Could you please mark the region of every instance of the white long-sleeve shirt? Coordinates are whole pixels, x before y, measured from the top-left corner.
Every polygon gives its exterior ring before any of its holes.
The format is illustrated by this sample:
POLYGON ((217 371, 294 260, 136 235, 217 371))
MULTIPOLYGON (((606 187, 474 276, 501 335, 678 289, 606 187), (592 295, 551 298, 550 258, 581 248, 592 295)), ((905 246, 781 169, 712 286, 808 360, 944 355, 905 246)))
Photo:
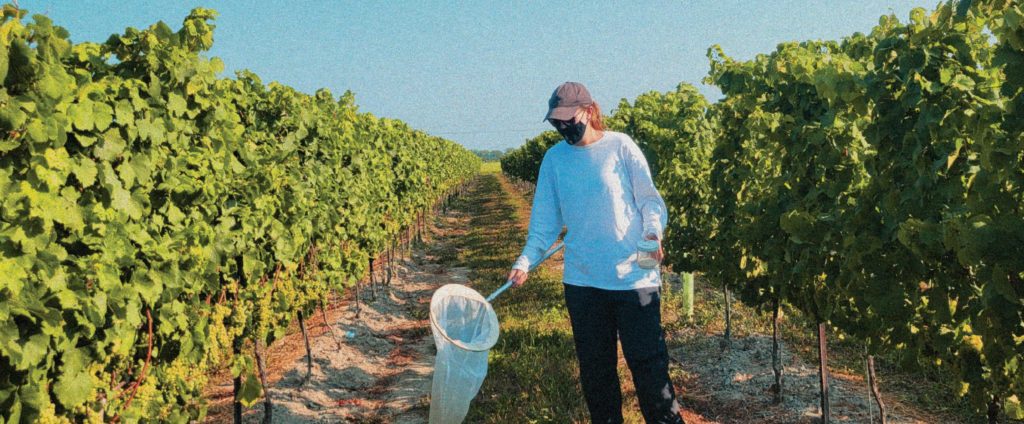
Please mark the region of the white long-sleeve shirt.
POLYGON ((647 161, 640 149, 628 135, 605 130, 603 138, 586 146, 574 146, 562 141, 553 146, 546 152, 541 165, 534 197, 526 245, 512 268, 525 271, 540 258, 556 240, 562 229, 566 226, 563 281, 567 284, 614 290, 623 290, 660 286, 660 270, 640 268, 637 263, 637 243, 648 233, 655 233, 660 241, 667 220, 666 205, 654 186, 647 161))

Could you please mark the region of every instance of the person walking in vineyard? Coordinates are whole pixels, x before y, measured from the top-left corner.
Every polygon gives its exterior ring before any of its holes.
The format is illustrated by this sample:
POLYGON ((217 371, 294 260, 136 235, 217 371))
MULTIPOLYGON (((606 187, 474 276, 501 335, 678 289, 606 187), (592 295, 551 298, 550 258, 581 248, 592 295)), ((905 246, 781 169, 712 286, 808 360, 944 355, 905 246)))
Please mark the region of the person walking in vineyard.
POLYGON ((563 285, 579 365, 581 386, 593 423, 623 423, 621 391, 617 371, 617 342, 621 341, 623 353, 631 371, 642 415, 647 423, 683 423, 668 372, 668 354, 661 325, 660 306, 661 277, 657 263, 662 257, 661 240, 667 218, 666 205, 654 186, 647 161, 635 142, 626 134, 606 130, 599 107, 581 83, 567 82, 556 88, 549 101, 546 118, 565 139, 545 152, 539 172, 526 244, 507 277, 516 288, 527 280, 530 265, 538 261, 566 226, 563 285))

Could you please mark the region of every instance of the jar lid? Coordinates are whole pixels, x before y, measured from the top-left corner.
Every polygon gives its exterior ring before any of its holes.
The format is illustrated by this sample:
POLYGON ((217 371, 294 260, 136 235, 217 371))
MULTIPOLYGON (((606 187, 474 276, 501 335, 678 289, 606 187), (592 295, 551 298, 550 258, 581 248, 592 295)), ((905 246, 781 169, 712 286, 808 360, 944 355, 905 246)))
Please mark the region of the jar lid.
POLYGON ((638 249, 642 251, 648 252, 652 252, 657 251, 659 246, 658 241, 654 240, 642 240, 637 243, 638 249))

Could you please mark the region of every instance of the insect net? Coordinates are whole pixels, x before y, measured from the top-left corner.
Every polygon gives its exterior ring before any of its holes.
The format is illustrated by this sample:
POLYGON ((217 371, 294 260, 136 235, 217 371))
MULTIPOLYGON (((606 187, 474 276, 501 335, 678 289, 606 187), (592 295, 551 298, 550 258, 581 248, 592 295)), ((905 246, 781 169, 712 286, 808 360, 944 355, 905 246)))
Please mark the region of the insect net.
POLYGON ((491 305, 476 291, 460 284, 447 284, 433 294, 430 305, 430 320, 433 337, 437 348, 432 386, 429 424, 461 423, 467 414, 471 400, 476 396, 487 373, 488 351, 498 341, 499 329, 497 317, 491 305))

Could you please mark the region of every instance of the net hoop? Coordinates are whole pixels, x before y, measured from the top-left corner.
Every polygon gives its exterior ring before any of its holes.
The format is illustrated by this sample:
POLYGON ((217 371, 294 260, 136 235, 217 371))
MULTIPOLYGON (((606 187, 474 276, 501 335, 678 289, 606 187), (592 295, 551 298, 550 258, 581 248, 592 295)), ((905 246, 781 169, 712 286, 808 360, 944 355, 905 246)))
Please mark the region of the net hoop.
POLYGON ((499 336, 499 329, 497 316, 490 304, 486 301, 484 297, 474 290, 459 284, 448 284, 435 291, 431 299, 430 308, 430 321, 433 331, 453 345, 463 350, 476 352, 487 351, 496 344, 499 336), (486 318, 489 322, 490 328, 495 329, 485 339, 472 343, 468 343, 449 337, 446 330, 438 323, 434 308, 442 299, 452 296, 483 303, 485 307, 486 318))

